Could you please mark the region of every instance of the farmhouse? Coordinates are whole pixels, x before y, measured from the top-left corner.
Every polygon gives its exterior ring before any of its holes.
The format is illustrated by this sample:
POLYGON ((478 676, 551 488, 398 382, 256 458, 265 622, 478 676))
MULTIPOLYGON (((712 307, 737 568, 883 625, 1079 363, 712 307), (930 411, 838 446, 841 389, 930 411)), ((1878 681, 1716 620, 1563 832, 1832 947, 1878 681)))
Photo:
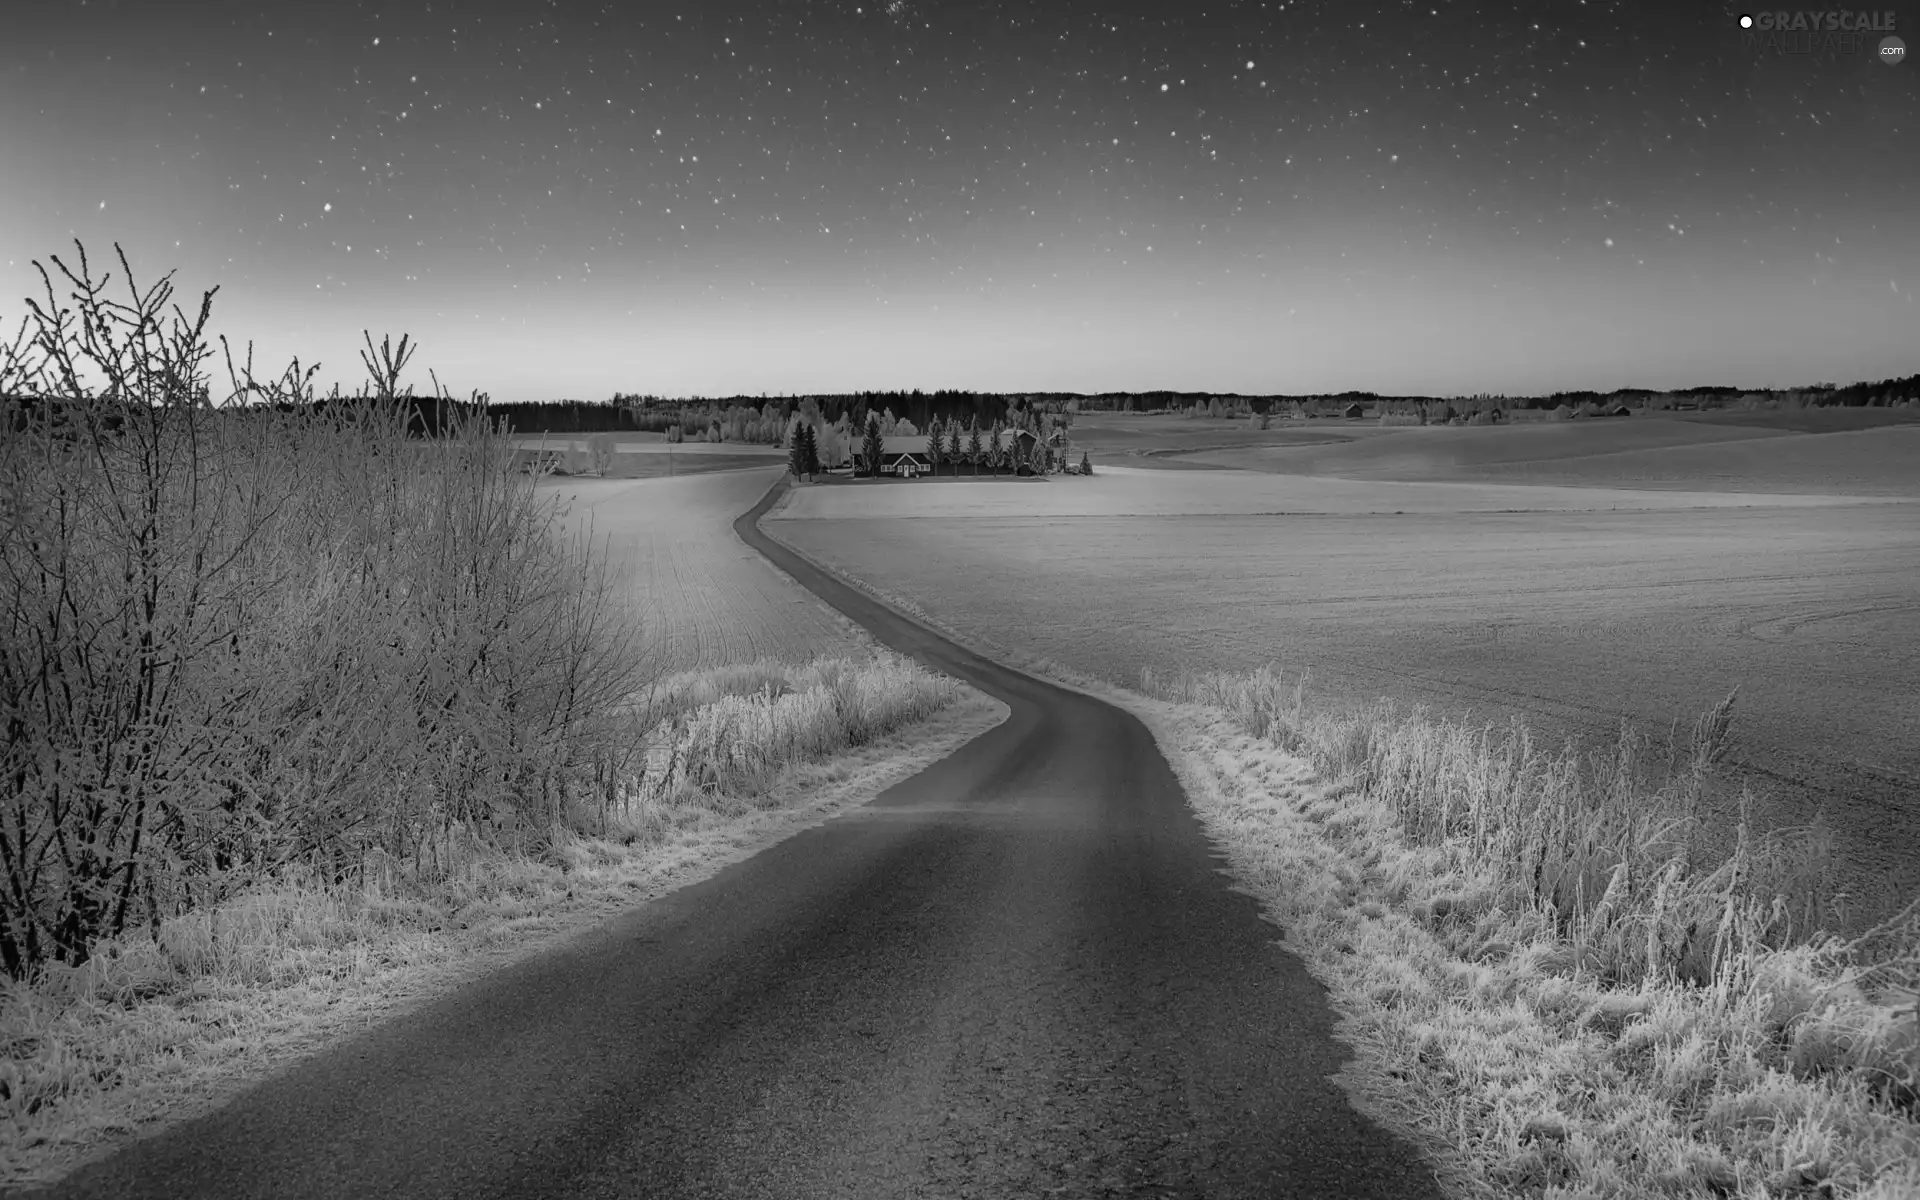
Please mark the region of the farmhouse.
POLYGON ((911 478, 929 471, 931 464, 925 455, 914 451, 883 453, 881 457, 881 473, 911 478))
POLYGON ((1347 406, 1343 411, 1343 416, 1348 419, 1361 419, 1364 415, 1364 407, 1361 403, 1355 402, 1347 406))
POLYGON ((1620 404, 1612 407, 1607 410, 1607 416, 1626 417, 1632 415, 1632 410, 1624 404, 1620 404))

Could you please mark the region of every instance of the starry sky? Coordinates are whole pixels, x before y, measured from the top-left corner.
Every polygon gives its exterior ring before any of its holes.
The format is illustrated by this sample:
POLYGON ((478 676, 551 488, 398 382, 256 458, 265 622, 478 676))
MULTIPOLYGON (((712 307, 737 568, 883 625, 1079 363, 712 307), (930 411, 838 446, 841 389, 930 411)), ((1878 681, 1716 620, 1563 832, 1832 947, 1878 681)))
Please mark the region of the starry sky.
MULTIPOLYGON (((185 301, 218 283, 212 330, 257 343, 257 368, 320 359, 322 382, 360 383, 360 332, 411 334, 421 349, 407 380, 512 400, 919 389, 1459 393, 1718 384, 1753 387, 1893 377, 1920 369, 1920 63, 1877 62, 1879 34, 1753 44, 1728 6, 1687 0, 1076 2, 1072 0, 625 0, 619 3, 44 0, 12 7, 0 49, 0 313, 11 332, 40 283, 30 264, 84 242, 98 265, 122 242, 142 283, 170 270, 185 301)), ((1920 2, 1876 0, 1908 40, 1920 42, 1920 2)))

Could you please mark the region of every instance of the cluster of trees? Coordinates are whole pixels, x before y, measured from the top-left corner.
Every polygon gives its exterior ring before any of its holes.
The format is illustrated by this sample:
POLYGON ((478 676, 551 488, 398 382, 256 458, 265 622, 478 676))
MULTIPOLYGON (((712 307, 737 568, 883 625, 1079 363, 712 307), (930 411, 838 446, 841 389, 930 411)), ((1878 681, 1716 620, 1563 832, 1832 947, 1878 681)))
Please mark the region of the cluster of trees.
POLYGON ((936 420, 928 435, 927 454, 936 476, 943 465, 957 475, 964 464, 976 476, 984 468, 996 476, 1003 470, 1019 472, 1023 467, 1029 471, 1046 470, 1046 463, 1038 457, 1039 444, 1025 451, 1025 462, 1021 461, 1023 443, 1016 432, 1023 429, 1033 432, 1029 427, 1020 425, 1009 426, 997 417, 984 432, 977 418, 969 417, 963 427, 957 416, 944 424, 936 420))
MULTIPOLYGON (((985 470, 997 475, 1003 471, 1041 473, 1066 469, 1070 462, 1072 411, 1048 413, 1022 408, 1014 410, 1012 421, 996 418, 984 425, 976 414, 944 420, 935 415, 926 431, 925 454, 936 476, 943 467, 955 475, 965 466, 972 475, 985 470)), ((895 418, 891 412, 843 415, 829 424, 810 400, 803 400, 788 425, 789 467, 797 477, 817 473, 823 466, 836 468, 853 462, 863 474, 874 475, 883 463, 888 439, 916 437, 920 433, 911 422, 895 418), (859 453, 853 453, 854 431, 859 431, 859 453)), ((1083 451, 1081 468, 1090 474, 1090 466, 1083 451)))
POLYGON ((795 423, 789 438, 789 464, 791 472, 798 478, 806 478, 819 472, 821 466, 815 432, 811 425, 795 423))
MULTIPOLYGON (((1023 465, 1013 461, 1011 437, 1014 430, 1025 431, 1054 456, 1024 463, 1029 469, 1044 470, 1060 466, 1076 408, 1069 403, 1056 412, 1023 405, 1010 406, 1006 414, 984 421, 980 414, 957 412, 947 417, 934 414, 926 427, 928 454, 935 466, 991 466, 1011 470, 1023 465)), ((921 427, 887 409, 842 411, 835 416, 813 396, 800 399, 788 421, 784 444, 792 447, 797 429, 806 428, 818 466, 830 469, 851 465, 858 456, 863 470, 872 471, 888 441, 923 437, 921 427)))

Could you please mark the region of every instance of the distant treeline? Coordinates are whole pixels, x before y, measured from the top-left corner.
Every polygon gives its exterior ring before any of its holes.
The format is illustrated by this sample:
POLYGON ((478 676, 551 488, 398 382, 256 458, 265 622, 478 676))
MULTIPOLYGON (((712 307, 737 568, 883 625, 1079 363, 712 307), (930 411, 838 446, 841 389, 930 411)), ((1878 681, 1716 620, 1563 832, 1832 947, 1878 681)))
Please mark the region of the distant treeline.
POLYGON ((1492 411, 1626 408, 1653 411, 1726 408, 1770 404, 1865 407, 1920 402, 1920 373, 1908 377, 1840 386, 1828 382, 1795 389, 1690 388, 1668 391, 1632 388, 1607 392, 1569 391, 1540 396, 1480 395, 1449 398, 1354 391, 1307 395, 1156 391, 1129 393, 987 393, 957 390, 880 391, 776 397, 668 397, 619 393, 603 403, 576 400, 490 405, 490 412, 519 433, 657 432, 692 439, 780 442, 803 401, 829 425, 846 418, 859 428, 869 412, 926 429, 932 421, 1018 424, 1021 413, 1123 412, 1218 416, 1258 414, 1338 416, 1357 403, 1369 414, 1420 413, 1448 408, 1463 416, 1492 411))
MULTIPOLYGON (((1479 395, 1445 398, 1355 391, 1302 395, 1251 395, 1228 393, 1157 391, 1129 393, 986 393, 958 390, 881 391, 768 397, 678 398, 616 393, 608 401, 483 402, 489 415, 517 434, 663 433, 671 439, 782 444, 797 415, 823 427, 846 423, 864 429, 868 415, 878 416, 889 433, 901 425, 924 431, 936 418, 941 424, 1031 426, 1047 415, 1092 412, 1158 413, 1217 418, 1248 416, 1335 417, 1349 414, 1356 404, 1368 418, 1470 419, 1514 412, 1566 410, 1580 412, 1702 410, 1786 405, 1812 407, 1887 407, 1920 402, 1920 374, 1874 382, 1760 390, 1708 386, 1669 391, 1629 388, 1607 392, 1567 391, 1541 396, 1479 395)), ((455 414, 475 412, 477 403, 417 396, 404 398, 410 407, 409 432, 418 437, 443 434, 455 414)), ((4 397, 10 425, 18 429, 40 401, 30 397, 4 397)), ((311 408, 324 412, 328 399, 313 400, 311 408)))

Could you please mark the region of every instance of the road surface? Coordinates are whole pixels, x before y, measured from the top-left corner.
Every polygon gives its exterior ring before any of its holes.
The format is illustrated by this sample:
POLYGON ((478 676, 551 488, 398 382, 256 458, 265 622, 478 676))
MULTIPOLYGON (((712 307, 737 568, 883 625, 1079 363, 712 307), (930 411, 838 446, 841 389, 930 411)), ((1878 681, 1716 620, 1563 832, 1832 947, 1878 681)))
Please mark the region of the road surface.
POLYGON ((823 573, 757 529, 779 486, 735 525, 744 540, 887 644, 1005 701, 1011 719, 871 803, 614 920, 590 937, 495 974, 292 1068, 223 1108, 69 1175, 53 1194, 78 1197, 766 1197, 770 1198, 1427 1197, 1439 1194, 1414 1152, 1358 1114, 1329 1077, 1344 1059, 1322 991, 1228 880, 1148 731, 1130 714, 976 657, 823 573))

